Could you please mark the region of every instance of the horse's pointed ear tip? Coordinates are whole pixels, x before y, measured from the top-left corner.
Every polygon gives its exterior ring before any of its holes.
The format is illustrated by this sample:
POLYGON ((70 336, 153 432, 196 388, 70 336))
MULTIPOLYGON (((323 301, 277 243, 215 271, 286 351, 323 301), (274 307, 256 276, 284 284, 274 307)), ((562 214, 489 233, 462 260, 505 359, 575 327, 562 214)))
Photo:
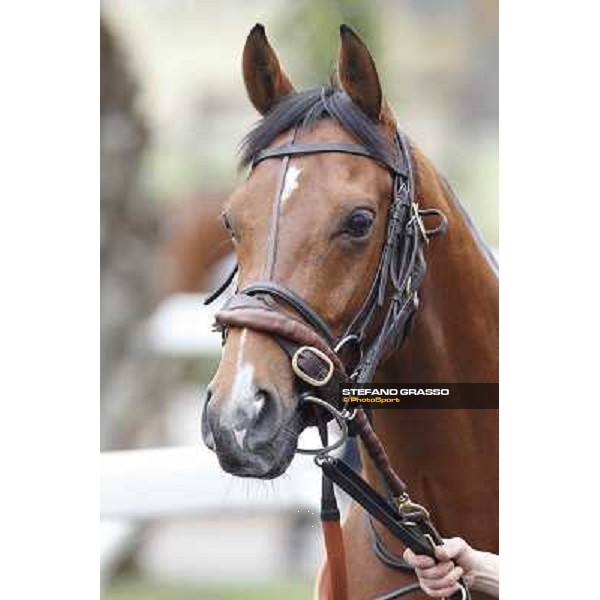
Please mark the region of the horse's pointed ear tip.
POLYGON ((266 30, 264 25, 260 23, 256 23, 252 28, 249 34, 249 37, 257 36, 266 37, 266 30))
POLYGON ((355 38, 358 37, 356 33, 349 25, 345 24, 341 24, 340 27, 340 35, 342 39, 353 37, 355 38))

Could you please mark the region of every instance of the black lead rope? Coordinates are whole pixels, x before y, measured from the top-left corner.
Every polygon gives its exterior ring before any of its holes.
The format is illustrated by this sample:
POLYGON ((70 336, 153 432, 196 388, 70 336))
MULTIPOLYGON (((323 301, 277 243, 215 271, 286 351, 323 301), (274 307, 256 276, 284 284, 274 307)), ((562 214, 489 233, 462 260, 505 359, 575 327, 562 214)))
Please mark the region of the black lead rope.
POLYGON ((386 547, 384 542, 380 535, 377 531, 370 515, 365 510, 365 522, 371 538, 371 542, 373 550, 377 557, 385 564, 389 567, 400 570, 407 570, 414 574, 414 568, 400 556, 395 555, 386 547))
MULTIPOLYGON (((437 561, 432 543, 438 545, 442 543, 441 536, 429 521, 417 515, 403 516, 398 509, 381 495, 364 479, 342 460, 329 455, 319 455, 314 458, 316 463, 323 471, 322 486, 322 512, 325 506, 332 512, 332 518, 339 517, 333 483, 342 489, 365 510, 368 516, 371 533, 375 541, 373 545, 377 557, 390 568, 414 570, 403 559, 393 556, 385 546, 370 522, 370 517, 375 518, 406 546, 416 554, 431 556, 437 561), (335 512, 331 510, 333 505, 335 512)), ((393 600, 421 590, 420 584, 416 582, 397 589, 382 596, 379 596, 373 600, 393 600)), ((468 600, 470 596, 463 579, 460 579, 461 589, 451 595, 450 600, 468 600)), ((324 439, 324 445, 327 440, 326 435, 324 439)))
POLYGON ((435 558, 434 550, 422 535, 414 526, 406 525, 404 518, 396 508, 382 496, 365 480, 343 461, 332 456, 318 456, 315 461, 322 469, 324 474, 358 503, 372 516, 388 529, 393 535, 399 539, 416 554, 426 555, 435 558))
MULTIPOLYGON (((340 521, 340 513, 333 483, 323 470, 322 473, 321 506, 320 517, 322 521, 340 521)), ((327 424, 324 419, 319 418, 317 424, 319 433, 323 446, 327 448, 328 442, 328 437, 327 424)))

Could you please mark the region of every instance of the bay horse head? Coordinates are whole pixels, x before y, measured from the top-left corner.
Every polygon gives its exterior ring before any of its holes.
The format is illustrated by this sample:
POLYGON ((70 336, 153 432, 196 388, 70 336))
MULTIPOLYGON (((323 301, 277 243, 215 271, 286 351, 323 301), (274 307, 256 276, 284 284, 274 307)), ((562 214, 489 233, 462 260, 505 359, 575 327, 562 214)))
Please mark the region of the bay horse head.
POLYGON ((232 237, 239 267, 236 294, 217 315, 217 323, 226 335, 220 365, 208 388, 202 423, 203 440, 217 455, 223 470, 239 476, 275 478, 286 470, 295 453, 300 432, 315 419, 314 406, 302 407, 301 397, 307 390, 322 389, 349 376, 359 360, 365 382, 389 347, 390 341, 401 337, 417 302, 416 290, 424 272, 419 227, 424 230, 413 196, 410 151, 383 96, 374 60, 360 38, 348 26, 342 26, 336 81, 318 89, 296 92, 259 24, 248 35, 243 54, 243 75, 248 96, 263 118, 244 141, 242 163, 252 167, 247 179, 232 193, 223 210, 223 224, 232 237), (395 292, 393 307, 389 289, 395 292))

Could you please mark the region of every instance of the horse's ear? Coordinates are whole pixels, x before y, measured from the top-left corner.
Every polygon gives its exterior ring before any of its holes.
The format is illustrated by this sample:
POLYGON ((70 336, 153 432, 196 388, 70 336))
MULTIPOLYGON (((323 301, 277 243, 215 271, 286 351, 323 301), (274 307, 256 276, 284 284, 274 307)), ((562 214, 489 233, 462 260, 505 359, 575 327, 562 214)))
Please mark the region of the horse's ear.
POLYGON ((348 25, 340 25, 341 45, 338 63, 338 76, 340 84, 353 101, 368 115, 375 120, 379 120, 382 112, 383 97, 378 75, 373 58, 365 45, 358 35, 348 25))
POLYGON ((281 68, 278 58, 267 40, 264 25, 256 24, 249 33, 243 51, 243 74, 247 93, 254 107, 264 116, 280 99, 294 91, 292 84, 281 68))

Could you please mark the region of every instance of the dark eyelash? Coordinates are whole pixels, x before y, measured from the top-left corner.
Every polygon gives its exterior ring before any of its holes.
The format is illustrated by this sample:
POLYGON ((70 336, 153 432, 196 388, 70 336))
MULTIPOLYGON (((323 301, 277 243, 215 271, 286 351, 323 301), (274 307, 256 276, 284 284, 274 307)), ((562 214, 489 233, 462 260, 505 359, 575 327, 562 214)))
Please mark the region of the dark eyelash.
POLYGON ((227 231, 232 232, 232 228, 231 223, 227 214, 225 213, 221 213, 220 220, 221 218, 221 223, 222 225, 227 231))

